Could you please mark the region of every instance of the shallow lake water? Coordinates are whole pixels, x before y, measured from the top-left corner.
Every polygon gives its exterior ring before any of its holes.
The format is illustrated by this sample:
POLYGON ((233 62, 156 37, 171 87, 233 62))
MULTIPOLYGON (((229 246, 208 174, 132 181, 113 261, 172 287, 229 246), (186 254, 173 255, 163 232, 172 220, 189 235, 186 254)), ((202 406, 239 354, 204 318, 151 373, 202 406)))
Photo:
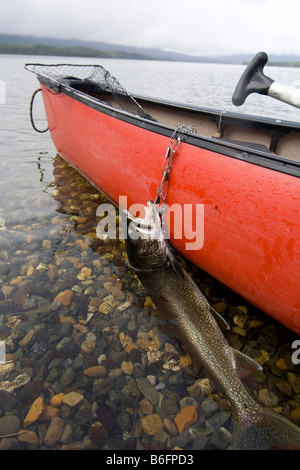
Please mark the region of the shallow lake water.
MULTIPOLYGON (((155 308, 135 275, 127 266, 124 241, 120 239, 102 241, 97 236, 97 207, 106 199, 57 154, 48 133, 38 134, 33 131, 29 118, 29 105, 32 92, 39 87, 35 77, 22 69, 26 61, 44 61, 40 58, 9 57, 0 57, 0 78, 6 85, 5 103, 0 104, 1 173, 0 188, 0 346, 5 345, 6 355, 0 366, 0 449, 92 449, 115 450, 167 450, 177 448, 187 450, 231 450, 233 426, 229 405, 225 397, 219 395, 202 372, 196 369, 183 346, 161 332, 155 308)), ((249 392, 261 405, 272 409, 300 425, 300 367, 292 361, 292 344, 298 337, 206 274, 184 260, 180 260, 216 310, 222 314, 232 329, 224 333, 231 346, 256 359, 264 368, 246 381, 249 392)), ((145 69, 156 70, 151 90, 160 89, 158 80, 175 79, 174 86, 180 88, 186 68, 195 69, 195 64, 176 64, 106 60, 105 65, 131 91, 146 95, 145 69), (139 84, 132 67, 140 72, 139 84)), ((215 66, 213 73, 217 84, 217 72, 223 70, 223 77, 234 76, 239 72, 235 66, 215 66)), ((41 129, 47 126, 41 104, 37 100, 36 121, 41 129)), ((203 68, 205 77, 212 73, 205 64, 203 68)), ((218 99, 218 108, 222 108, 222 92, 218 99)), ((191 101, 191 92, 180 101, 191 101)), ((45 58, 47 62, 58 62, 57 58, 45 58)), ((295 120, 297 110, 288 116, 295 120)), ((278 72, 288 76, 286 69, 278 72)), ((196 68, 200 78, 201 68, 196 68)))

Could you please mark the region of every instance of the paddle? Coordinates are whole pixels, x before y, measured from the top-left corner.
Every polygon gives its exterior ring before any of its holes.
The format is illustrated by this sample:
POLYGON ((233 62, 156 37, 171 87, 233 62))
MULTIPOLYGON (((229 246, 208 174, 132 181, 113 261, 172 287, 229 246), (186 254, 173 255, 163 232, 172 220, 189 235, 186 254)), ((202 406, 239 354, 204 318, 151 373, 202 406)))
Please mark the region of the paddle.
POLYGON ((298 108, 300 108, 300 90, 292 87, 284 86, 276 82, 272 79, 263 74, 263 69, 268 60, 268 55, 264 52, 258 52, 246 68, 237 85, 233 94, 232 101, 234 105, 241 106, 245 101, 248 95, 252 93, 257 93, 270 96, 274 98, 289 104, 298 108))

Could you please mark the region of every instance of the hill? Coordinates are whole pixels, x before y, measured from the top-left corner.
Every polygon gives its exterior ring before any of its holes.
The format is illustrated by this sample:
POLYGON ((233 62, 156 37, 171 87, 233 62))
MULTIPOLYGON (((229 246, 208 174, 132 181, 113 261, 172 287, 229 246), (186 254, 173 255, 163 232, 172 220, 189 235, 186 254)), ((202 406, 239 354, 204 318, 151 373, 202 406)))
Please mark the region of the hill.
POLYGON ((108 58, 134 59, 137 60, 149 60, 152 58, 140 53, 128 53, 124 51, 113 51, 107 50, 105 51, 97 49, 80 46, 72 47, 66 47, 52 46, 41 44, 30 45, 28 44, 12 44, 0 42, 0 54, 18 54, 31 55, 54 56, 79 57, 108 58))
POLYGON ((143 48, 132 46, 127 46, 96 41, 85 41, 74 39, 65 39, 44 37, 24 36, 0 34, 0 43, 18 46, 24 45, 31 46, 39 45, 50 46, 58 48, 71 48, 82 47, 86 49, 97 50, 104 52, 109 52, 113 57, 113 53, 118 53, 119 57, 124 52, 124 56, 118 58, 143 58, 132 56, 132 54, 140 54, 145 59, 173 61, 194 62, 217 62, 215 59, 207 57, 191 56, 187 54, 172 52, 154 48, 143 48))
MULTIPOLYGON (((250 61, 257 51, 252 54, 242 54, 207 57, 203 56, 197 56, 164 50, 156 48, 144 48, 133 46, 126 46, 119 44, 115 44, 96 41, 86 41, 75 39, 65 39, 46 37, 25 36, 15 35, 0 34, 0 42, 1 44, 0 53, 7 53, 45 55, 59 55, 89 57, 102 57, 132 59, 157 60, 189 62, 215 63, 234 64, 244 64, 250 61)), ((299 66, 300 56, 292 55, 275 55, 269 54, 269 64, 284 66, 299 66)))

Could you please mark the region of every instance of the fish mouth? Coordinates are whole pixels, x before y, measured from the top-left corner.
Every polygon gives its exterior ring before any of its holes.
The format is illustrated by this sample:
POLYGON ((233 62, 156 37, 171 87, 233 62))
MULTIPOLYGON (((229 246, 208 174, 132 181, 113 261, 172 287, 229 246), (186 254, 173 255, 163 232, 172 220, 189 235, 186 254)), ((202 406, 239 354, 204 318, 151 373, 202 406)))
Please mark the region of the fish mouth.
POLYGON ((127 212, 127 233, 126 242, 128 261, 130 267, 137 271, 152 271, 163 266, 166 261, 168 251, 167 246, 162 228, 162 224, 160 211, 160 207, 151 201, 148 201, 146 206, 144 206, 145 218, 135 217, 127 212))
POLYGON ((151 239, 162 240, 163 236, 161 225, 161 221, 159 212, 158 207, 150 199, 145 207, 145 218, 134 217, 126 210, 126 214, 128 221, 128 234, 131 238, 135 238, 139 237, 143 239, 151 239))

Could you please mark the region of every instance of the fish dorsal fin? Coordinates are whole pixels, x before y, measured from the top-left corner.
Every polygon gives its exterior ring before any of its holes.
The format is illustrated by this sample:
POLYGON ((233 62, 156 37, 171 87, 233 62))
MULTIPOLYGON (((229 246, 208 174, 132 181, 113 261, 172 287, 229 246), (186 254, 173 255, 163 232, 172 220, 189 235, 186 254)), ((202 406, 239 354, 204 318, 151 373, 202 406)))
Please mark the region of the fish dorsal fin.
POLYGON ((167 256, 167 257, 171 265, 174 270, 179 276, 183 281, 185 277, 184 272, 184 271, 180 264, 177 260, 174 254, 169 246, 168 245, 167 256))
POLYGON ((209 305, 209 309, 211 314, 212 314, 218 325, 220 329, 228 331, 229 329, 230 331, 230 327, 229 325, 226 321, 213 307, 209 305))
POLYGON ((257 371, 261 371, 262 367, 253 359, 240 351, 233 348, 232 349, 233 353, 236 364, 236 370, 239 378, 242 378, 251 374, 257 371))

